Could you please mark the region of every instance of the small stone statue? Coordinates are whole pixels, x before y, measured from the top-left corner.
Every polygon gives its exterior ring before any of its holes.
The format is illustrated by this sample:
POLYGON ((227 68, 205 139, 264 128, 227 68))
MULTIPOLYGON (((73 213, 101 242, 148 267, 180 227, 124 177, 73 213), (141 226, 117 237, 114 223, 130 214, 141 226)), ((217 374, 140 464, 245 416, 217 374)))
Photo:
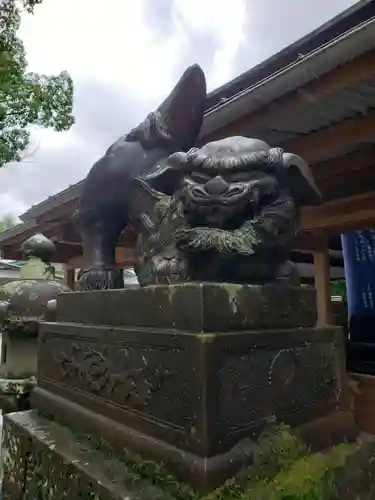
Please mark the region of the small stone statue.
POLYGON ((0 287, 0 409, 4 412, 29 409, 29 395, 36 382, 37 362, 37 353, 39 321, 46 318, 47 305, 50 300, 56 300, 59 295, 71 290, 55 279, 55 273, 51 261, 55 248, 54 243, 42 234, 35 234, 26 240, 21 247, 26 261, 20 269, 20 279, 6 283, 0 287))
POLYGON ((53 242, 40 233, 37 233, 23 242, 21 249, 27 262, 24 266, 21 267, 21 279, 34 279, 55 280, 55 270, 51 263, 51 259, 56 249, 53 242))
POLYGON ((319 203, 320 195, 308 166, 301 157, 284 152, 281 148, 272 148, 263 141, 241 137, 231 137, 207 144, 200 149, 194 148, 187 153, 174 153, 157 171, 138 179, 147 188, 164 194, 156 204, 151 219, 149 234, 140 234, 138 238, 136 271, 141 285, 187 281, 215 281, 243 283, 266 283, 282 278, 293 278, 294 266, 288 259, 289 249, 298 227, 298 210, 299 206, 319 203))

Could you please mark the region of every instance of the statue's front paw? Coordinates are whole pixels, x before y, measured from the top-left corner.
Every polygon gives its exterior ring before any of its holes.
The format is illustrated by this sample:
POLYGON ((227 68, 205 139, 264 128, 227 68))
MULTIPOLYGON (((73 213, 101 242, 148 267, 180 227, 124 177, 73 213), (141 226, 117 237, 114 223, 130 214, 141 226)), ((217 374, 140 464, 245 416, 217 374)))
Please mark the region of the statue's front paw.
POLYGON ((176 232, 175 237, 177 247, 182 250, 187 252, 197 250, 209 250, 215 246, 215 239, 220 231, 221 230, 217 230, 209 228, 202 227, 200 228, 196 228, 181 230, 176 232))
POLYGON ((123 288, 124 286, 122 270, 115 268, 107 268, 103 266, 101 267, 95 267, 79 271, 77 287, 80 290, 95 290, 118 289, 123 288))

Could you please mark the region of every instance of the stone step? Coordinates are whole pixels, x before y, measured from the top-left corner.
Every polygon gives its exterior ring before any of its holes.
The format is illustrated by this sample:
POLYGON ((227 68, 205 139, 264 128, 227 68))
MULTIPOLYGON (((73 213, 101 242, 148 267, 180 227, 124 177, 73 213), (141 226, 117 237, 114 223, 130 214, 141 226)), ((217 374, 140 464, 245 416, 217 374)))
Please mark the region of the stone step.
POLYGON ((136 471, 127 471, 125 462, 116 458, 104 444, 82 436, 78 436, 68 428, 39 416, 35 410, 13 413, 4 416, 4 469, 3 496, 8 499, 34 498, 33 491, 43 498, 54 498, 57 492, 65 492, 65 498, 91 498, 97 500, 151 500, 172 498, 164 491, 159 490, 136 471), (25 455, 25 446, 29 447, 26 453, 29 454, 26 470, 20 470, 19 464, 25 463, 22 459, 25 455))

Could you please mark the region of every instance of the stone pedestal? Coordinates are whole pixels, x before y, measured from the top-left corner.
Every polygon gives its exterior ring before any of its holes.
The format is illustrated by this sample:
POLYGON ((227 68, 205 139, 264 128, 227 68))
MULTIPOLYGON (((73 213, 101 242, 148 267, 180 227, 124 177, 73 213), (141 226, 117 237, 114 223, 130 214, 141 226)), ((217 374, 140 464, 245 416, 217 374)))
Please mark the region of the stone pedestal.
POLYGON ((105 440, 120 454, 125 450, 143 458, 166 463, 171 472, 200 491, 211 490, 245 465, 252 463, 256 436, 271 419, 297 427, 314 448, 325 447, 356 434, 353 421, 348 411, 342 335, 339 328, 315 329, 315 292, 311 289, 285 286, 251 286, 208 284, 186 284, 110 291, 67 293, 58 298, 55 322, 41 323, 38 362, 38 386, 32 393, 32 405, 46 417, 80 432, 105 440))
POLYGON ((347 360, 347 369, 351 372, 375 376, 375 342, 360 342, 356 341, 348 340, 346 344, 347 360))

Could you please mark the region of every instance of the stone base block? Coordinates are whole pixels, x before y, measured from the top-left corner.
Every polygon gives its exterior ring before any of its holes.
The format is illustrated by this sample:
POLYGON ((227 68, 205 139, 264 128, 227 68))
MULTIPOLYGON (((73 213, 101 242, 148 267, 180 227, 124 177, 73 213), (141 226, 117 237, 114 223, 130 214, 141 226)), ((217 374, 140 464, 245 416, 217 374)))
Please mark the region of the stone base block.
POLYGON ((63 322, 120 327, 130 327, 166 329, 194 332, 219 332, 302 327, 314 327, 317 318, 316 307, 316 294, 314 289, 283 284, 271 285, 248 285, 205 283, 187 283, 168 286, 163 285, 102 291, 65 293, 58 298, 58 304, 56 321, 63 322))
POLYGON ((375 375, 375 342, 359 342, 350 340, 346 342, 347 366, 348 371, 370 375, 375 375))
POLYGON ((351 373, 350 377, 352 381, 353 389, 353 399, 355 416, 359 429, 362 431, 375 436, 375 376, 371 375, 355 373, 351 373))
MULTIPOLYGON (((334 422, 348 408, 342 338, 340 328, 318 329, 311 327, 315 312, 313 290, 282 286, 248 286, 209 284, 190 284, 101 292, 66 293, 59 298, 56 322, 42 323, 40 330, 38 373, 38 386, 32 394, 32 404, 49 418, 104 439, 120 452, 125 448, 145 458, 167 463, 171 470, 185 481, 202 491, 216 487, 245 464, 253 461, 254 440, 270 419, 298 426, 330 416, 334 422)), ((336 423, 343 433, 354 430, 348 419, 346 431, 336 423)))

